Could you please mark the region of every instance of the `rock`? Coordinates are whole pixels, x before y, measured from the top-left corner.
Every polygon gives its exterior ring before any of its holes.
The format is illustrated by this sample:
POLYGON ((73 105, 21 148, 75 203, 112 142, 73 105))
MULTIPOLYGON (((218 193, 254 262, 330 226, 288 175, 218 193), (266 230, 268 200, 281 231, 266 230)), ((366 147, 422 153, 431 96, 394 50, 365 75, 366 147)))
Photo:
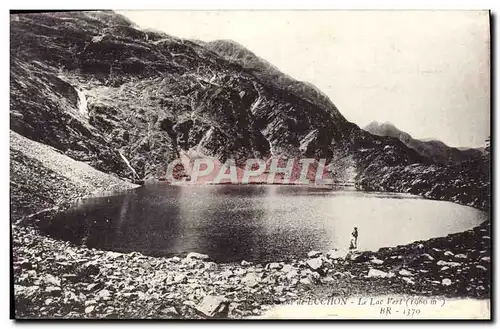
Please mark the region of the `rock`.
POLYGON ((237 276, 241 276, 245 275, 247 271, 245 269, 241 268, 238 269, 233 273, 237 276))
POLYGON ((303 284, 304 285, 311 285, 312 283, 310 279, 308 278, 303 278, 301 279, 300 279, 299 283, 303 284))
POLYGON ((96 296, 97 298, 106 299, 104 300, 109 299, 110 295, 111 295, 110 291, 106 289, 103 289, 99 291, 96 296))
POLYGON ((309 276, 313 282, 317 282, 319 281, 321 277, 319 273, 317 272, 312 272, 309 276))
POLYGON ((453 267, 460 266, 461 264, 457 262, 449 262, 441 260, 436 263, 437 266, 448 266, 453 267))
POLYGON ((441 268, 440 271, 445 271, 451 268, 449 266, 445 266, 441 268))
POLYGON ((367 275, 368 278, 373 278, 371 277, 377 278, 377 277, 381 278, 385 278, 389 276, 389 274, 385 272, 375 269, 370 269, 367 275))
POLYGON ((199 312, 208 317, 213 318, 223 318, 227 316, 229 309, 229 303, 226 297, 209 295, 204 298, 196 308, 199 312))
POLYGON ((476 268, 484 271, 487 271, 487 268, 481 265, 477 265, 476 268))
POLYGON ((285 273, 289 273, 293 269, 292 265, 286 264, 285 264, 281 270, 281 272, 285 273))
POLYGON ((400 274, 398 275, 405 276, 411 276, 414 274, 409 271, 405 269, 401 269, 398 273, 400 274))
POLYGON ((259 284, 260 280, 255 273, 249 272, 241 281, 242 283, 249 287, 253 288, 257 286, 259 284))
POLYGON ((89 300, 88 300, 84 302, 84 305, 87 306, 93 305, 97 304, 97 301, 93 299, 89 300))
POLYGON ((236 275, 229 269, 227 269, 222 272, 221 271, 221 276, 224 278, 228 278, 233 277, 236 275))
POLYGON ((93 312, 95 307, 92 305, 93 306, 89 306, 85 308, 85 313, 88 314, 92 312, 93 312))
POLYGON ((308 258, 314 258, 319 257, 322 253, 318 251, 311 251, 307 254, 308 258))
POLYGON ((185 257, 188 259, 193 259, 205 261, 210 259, 208 255, 195 252, 191 252, 185 257))
POLYGON ((453 257, 460 259, 464 259, 469 258, 464 254, 457 254, 453 257))
POLYGON ((454 255, 454 253, 450 251, 446 251, 444 254, 444 256, 446 256, 453 257, 454 255))
POLYGON ((144 261, 146 262, 144 262, 140 265, 141 267, 142 268, 146 270, 148 270, 152 269, 152 266, 150 262, 144 261))
POLYGON ((60 296, 62 292, 61 288, 56 286, 49 286, 45 289, 45 293, 46 292, 54 296, 60 296))
POLYGON ((352 252, 347 254, 346 259, 350 260, 355 263, 360 263, 364 262, 369 261, 369 257, 367 253, 360 253, 352 252))
POLYGON ((370 261, 370 263, 378 265, 381 265, 385 262, 382 260, 378 259, 375 257, 373 257, 370 261))
POLYGON ((204 262, 206 263, 202 263, 204 264, 204 268, 209 271, 213 271, 217 270, 218 266, 216 263, 212 262, 204 262))
POLYGON ((284 266, 279 263, 273 262, 275 263, 270 263, 265 266, 269 269, 274 270, 278 270, 282 268, 284 266))
POLYGON ((188 300, 187 301, 183 301, 183 305, 185 305, 192 308, 196 308, 196 303, 192 301, 188 300))
POLYGON ((48 285, 55 286, 60 286, 61 282, 60 279, 52 275, 48 274, 47 274, 43 277, 43 281, 48 285))
POLYGON ((95 288, 99 286, 99 283, 92 283, 88 285, 86 289, 87 291, 91 291, 95 288))
POLYGON ((106 257, 113 259, 115 259, 119 257, 123 256, 123 254, 115 252, 110 251, 106 253, 106 257))
POLYGON ((175 256, 167 260, 170 262, 175 263, 180 263, 181 261, 181 259, 179 257, 175 256))
POLYGON ((287 272, 285 276, 287 280, 292 280, 298 277, 299 274, 297 270, 293 269, 291 271, 287 272))
POLYGON ((90 263, 88 263, 83 265, 79 273, 79 276, 83 278, 86 278, 90 276, 97 275, 100 273, 100 269, 96 264, 90 263))
POLYGON ((161 310, 162 315, 166 316, 167 317, 178 317, 180 315, 176 308, 172 306, 168 307, 164 308, 166 309, 161 310))
POLYGON ((435 258, 430 255, 426 253, 425 253, 421 255, 421 257, 427 259, 425 260, 433 261, 434 259, 435 258))
POLYGON ((314 258, 309 260, 305 263, 308 265, 311 270, 316 271, 320 271, 323 266, 323 262, 321 258, 314 258))
POLYGON ((241 266, 248 266, 252 265, 252 263, 244 260, 241 261, 241 266))
POLYGON ((401 279, 407 283, 407 284, 414 285, 415 283, 412 279, 405 277, 404 277, 401 279))
POLYGON ((173 282, 173 283, 177 284, 182 283, 187 283, 187 278, 185 274, 180 273, 176 275, 175 276, 173 282))
POLYGON ((490 257, 482 257, 480 260, 481 262, 490 263, 491 260, 490 257))
POLYGON ((322 279, 321 277, 321 282, 324 283, 329 283, 335 281, 335 279, 331 277, 323 277, 322 279))
POLYGON ((346 251, 340 251, 336 249, 333 249, 326 253, 327 258, 334 260, 337 259, 343 259, 346 257, 347 253, 346 251))
POLYGON ((444 286, 450 286, 452 283, 453 282, 449 279, 448 278, 444 278, 441 283, 444 286))

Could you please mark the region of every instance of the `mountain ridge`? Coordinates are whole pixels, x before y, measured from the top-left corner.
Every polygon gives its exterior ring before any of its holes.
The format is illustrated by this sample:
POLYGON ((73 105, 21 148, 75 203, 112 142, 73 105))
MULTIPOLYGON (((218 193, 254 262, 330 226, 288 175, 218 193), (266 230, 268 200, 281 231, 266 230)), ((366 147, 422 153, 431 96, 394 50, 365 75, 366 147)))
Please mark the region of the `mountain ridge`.
POLYGON ((375 135, 382 136, 389 136, 401 140, 404 144, 413 149, 423 156, 431 158, 438 163, 445 164, 458 163, 479 158, 484 155, 484 150, 477 148, 455 147, 449 146, 443 142, 435 139, 416 139, 406 132, 402 131, 393 124, 387 121, 382 123, 375 121, 373 121, 362 129, 365 130, 375 135))

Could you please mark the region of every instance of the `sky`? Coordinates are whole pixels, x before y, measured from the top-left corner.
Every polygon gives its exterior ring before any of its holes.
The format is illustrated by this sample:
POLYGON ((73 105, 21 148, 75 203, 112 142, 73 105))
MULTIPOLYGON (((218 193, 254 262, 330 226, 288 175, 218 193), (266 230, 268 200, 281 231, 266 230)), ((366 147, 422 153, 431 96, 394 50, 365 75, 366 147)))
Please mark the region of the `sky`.
POLYGON ((231 39, 243 45, 281 70, 296 79, 313 83, 329 97, 347 119, 362 127, 373 121, 390 122, 417 138, 436 138, 451 146, 470 147, 484 146, 484 141, 490 134, 490 69, 489 18, 487 12, 473 11, 119 11, 142 28, 153 28, 177 37, 210 41, 221 39, 231 39))

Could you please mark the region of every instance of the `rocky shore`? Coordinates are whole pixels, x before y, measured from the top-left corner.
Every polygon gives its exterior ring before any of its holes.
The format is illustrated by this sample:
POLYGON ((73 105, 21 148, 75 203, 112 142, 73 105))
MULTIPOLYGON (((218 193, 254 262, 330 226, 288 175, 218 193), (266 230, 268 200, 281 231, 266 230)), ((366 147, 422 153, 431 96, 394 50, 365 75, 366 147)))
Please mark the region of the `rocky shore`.
POLYGON ((207 255, 191 253, 184 257, 160 258, 145 256, 135 252, 127 254, 84 248, 43 236, 30 227, 13 225, 13 256, 15 308, 17 318, 241 318, 259 315, 276 305, 291 303, 299 299, 362 295, 401 294, 432 296, 490 298, 490 224, 486 223, 469 231, 407 245, 381 249, 377 252, 354 252, 346 254, 333 250, 325 254, 312 251, 307 259, 263 264, 254 264, 244 261, 238 264, 215 264, 207 255))
POLYGON ((407 245, 381 249, 376 252, 353 252, 348 254, 334 250, 325 254, 311 251, 307 259, 297 259, 286 263, 252 264, 244 261, 232 264, 216 264, 205 255, 194 253, 171 258, 155 258, 135 253, 123 254, 77 246, 42 235, 31 224, 38 220, 50 220, 53 215, 78 199, 99 192, 130 188, 135 186, 98 171, 87 165, 64 156, 50 147, 11 133, 11 202, 13 283, 15 300, 15 317, 19 319, 35 318, 244 318, 259 315, 276 305, 289 303, 302 298, 409 293, 407 294, 457 297, 490 298, 490 224, 486 223, 469 231, 407 245))

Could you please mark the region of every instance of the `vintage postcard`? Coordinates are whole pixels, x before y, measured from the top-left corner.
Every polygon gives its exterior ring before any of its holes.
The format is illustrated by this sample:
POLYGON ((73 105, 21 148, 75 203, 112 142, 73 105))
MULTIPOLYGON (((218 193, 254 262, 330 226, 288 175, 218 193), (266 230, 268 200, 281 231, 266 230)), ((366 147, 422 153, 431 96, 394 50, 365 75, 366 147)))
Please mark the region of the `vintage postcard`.
POLYGON ((10 201, 13 290, 13 319, 434 319, 491 319, 491 287, 490 12, 482 11, 135 11, 11 12, 10 17, 10 201))

